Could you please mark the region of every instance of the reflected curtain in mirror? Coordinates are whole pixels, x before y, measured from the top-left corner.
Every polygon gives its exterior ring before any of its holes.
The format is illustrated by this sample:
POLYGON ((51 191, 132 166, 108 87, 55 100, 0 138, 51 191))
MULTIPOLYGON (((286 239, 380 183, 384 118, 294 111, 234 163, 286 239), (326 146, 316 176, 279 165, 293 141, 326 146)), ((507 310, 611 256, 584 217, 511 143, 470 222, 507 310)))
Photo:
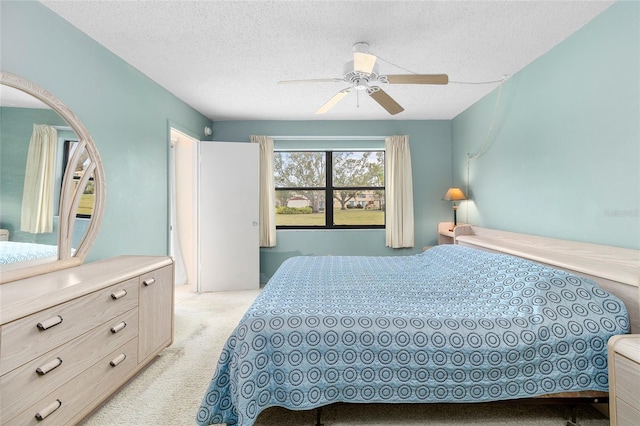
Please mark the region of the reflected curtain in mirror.
POLYGON ((28 152, 23 193, 20 231, 35 233, 46 233, 53 232, 53 221, 55 169, 57 138, 57 130, 51 126, 34 124, 28 152))

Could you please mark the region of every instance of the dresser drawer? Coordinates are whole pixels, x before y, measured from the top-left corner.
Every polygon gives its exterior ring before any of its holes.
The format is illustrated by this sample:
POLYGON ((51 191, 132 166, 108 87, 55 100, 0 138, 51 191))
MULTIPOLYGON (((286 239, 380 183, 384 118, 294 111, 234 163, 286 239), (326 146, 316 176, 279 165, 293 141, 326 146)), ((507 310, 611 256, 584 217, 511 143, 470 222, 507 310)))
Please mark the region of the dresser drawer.
POLYGON ((4 325, 1 329, 2 352, 0 354, 0 376, 61 345, 107 321, 137 306, 138 302, 138 279, 135 278, 87 295, 4 325))
POLYGON ((135 370, 137 363, 137 339, 136 337, 104 358, 72 380, 56 390, 50 393, 7 422, 5 426, 14 425, 53 425, 57 426, 66 424, 83 412, 97 399, 103 395, 109 394, 129 375, 135 370), (49 413, 43 420, 39 421, 35 415, 40 414, 44 416, 49 413), (115 361, 116 365, 110 365, 115 361), (118 363, 119 358, 123 360, 118 363))
MULTIPOLYGON (((636 426, 640 425, 640 410, 636 406, 635 408, 623 400, 618 398, 616 402, 617 408, 617 426, 636 426)), ((640 396, 636 396, 636 399, 640 397, 640 396)))
POLYGON ((619 354, 615 354, 616 384, 616 394, 617 398, 621 399, 632 405, 638 410, 640 410, 640 365, 619 354))
POLYGON ((112 319, 75 339, 0 377, 0 424, 4 424, 8 420, 99 361, 105 354, 115 350, 137 336, 138 322, 138 314, 137 309, 132 309, 124 314, 112 319))

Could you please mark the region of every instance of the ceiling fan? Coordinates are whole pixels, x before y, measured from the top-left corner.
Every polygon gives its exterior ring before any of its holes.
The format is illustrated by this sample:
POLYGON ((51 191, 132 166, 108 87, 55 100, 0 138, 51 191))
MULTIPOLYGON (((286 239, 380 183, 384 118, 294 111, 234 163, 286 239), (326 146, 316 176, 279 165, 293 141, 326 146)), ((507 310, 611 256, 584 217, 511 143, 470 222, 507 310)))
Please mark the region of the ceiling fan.
POLYGON ((369 52, 369 44, 365 42, 359 42, 353 45, 354 56, 352 61, 347 62, 344 66, 344 73, 342 78, 330 78, 280 81, 279 84, 300 83, 333 82, 348 82, 350 86, 341 90, 315 112, 317 114, 322 114, 328 111, 353 90, 364 91, 390 114, 394 115, 404 111, 403 107, 399 104, 381 88, 379 84, 434 84, 443 85, 448 84, 448 76, 444 74, 413 74, 391 75, 379 75, 377 62, 377 57, 369 52))

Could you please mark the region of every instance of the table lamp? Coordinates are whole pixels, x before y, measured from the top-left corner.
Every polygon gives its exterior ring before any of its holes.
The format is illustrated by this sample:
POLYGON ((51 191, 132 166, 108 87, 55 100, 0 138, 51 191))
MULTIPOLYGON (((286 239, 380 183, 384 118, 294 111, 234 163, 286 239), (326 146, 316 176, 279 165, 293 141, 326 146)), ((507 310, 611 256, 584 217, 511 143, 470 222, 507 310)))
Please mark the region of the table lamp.
POLYGON ((461 189, 457 187, 449 188, 443 198, 443 200, 449 201, 453 201, 453 216, 454 218, 453 223, 453 227, 451 231, 457 226, 457 210, 458 206, 456 205, 455 201, 463 200, 467 199, 465 195, 461 189))

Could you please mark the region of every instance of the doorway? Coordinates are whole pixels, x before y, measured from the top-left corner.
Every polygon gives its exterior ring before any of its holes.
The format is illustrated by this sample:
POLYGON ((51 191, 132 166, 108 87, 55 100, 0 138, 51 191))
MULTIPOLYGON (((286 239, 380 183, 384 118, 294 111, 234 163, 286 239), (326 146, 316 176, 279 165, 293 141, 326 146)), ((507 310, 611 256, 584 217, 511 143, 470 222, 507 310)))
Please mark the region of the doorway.
POLYGON ((199 292, 197 251, 198 243, 198 226, 197 206, 198 184, 197 154, 199 141, 171 127, 170 136, 170 239, 170 255, 175 259, 176 277, 176 286, 188 285, 191 292, 199 292))

